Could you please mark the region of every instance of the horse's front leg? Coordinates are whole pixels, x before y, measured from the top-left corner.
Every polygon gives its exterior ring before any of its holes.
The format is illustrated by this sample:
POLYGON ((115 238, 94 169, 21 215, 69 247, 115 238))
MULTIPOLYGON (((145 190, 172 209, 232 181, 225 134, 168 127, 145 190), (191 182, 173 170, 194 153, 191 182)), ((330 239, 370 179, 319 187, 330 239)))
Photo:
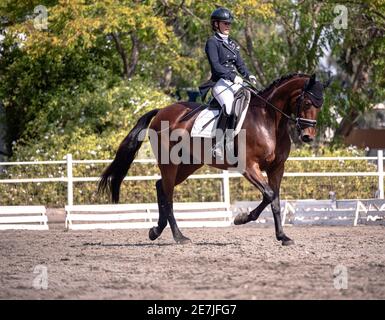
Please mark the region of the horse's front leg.
POLYGON ((295 242, 291 239, 284 233, 282 224, 281 215, 280 199, 279 195, 280 187, 284 171, 284 165, 282 164, 272 171, 268 171, 267 174, 269 180, 269 184, 272 188, 274 192, 274 197, 271 206, 272 211, 274 219, 276 238, 283 243, 281 245, 291 245, 295 242))
POLYGON ((257 220, 260 215, 266 207, 268 205, 271 203, 269 199, 268 198, 264 196, 262 201, 258 206, 258 207, 253 210, 249 213, 243 212, 238 214, 234 220, 234 224, 237 225, 244 224, 248 222, 257 220))
POLYGON ((274 193, 272 189, 269 185, 265 177, 263 176, 258 164, 254 163, 248 167, 244 174, 247 180, 248 180, 256 187, 262 192, 263 199, 260 205, 255 209, 249 213, 241 213, 236 216, 234 220, 234 224, 237 225, 248 223, 248 222, 257 220, 259 216, 268 204, 272 202, 274 198, 274 193))

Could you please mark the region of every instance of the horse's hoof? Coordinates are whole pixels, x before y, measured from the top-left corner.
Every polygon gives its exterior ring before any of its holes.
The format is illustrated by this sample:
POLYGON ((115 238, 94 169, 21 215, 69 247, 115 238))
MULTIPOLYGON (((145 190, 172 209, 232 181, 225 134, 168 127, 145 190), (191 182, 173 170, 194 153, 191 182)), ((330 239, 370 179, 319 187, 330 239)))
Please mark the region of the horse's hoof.
POLYGON ((244 224, 248 222, 249 222, 249 215, 247 213, 243 212, 244 213, 240 213, 235 217, 234 221, 234 225, 239 225, 244 224))
POLYGON ((154 228, 150 228, 149 233, 149 239, 153 241, 157 239, 158 238, 160 234, 157 232, 156 227, 152 227, 154 228))
POLYGON ((293 240, 289 239, 285 240, 282 240, 282 245, 285 246, 294 245, 295 243, 293 240))
POLYGON ((175 241, 179 244, 188 244, 192 242, 189 238, 182 236, 183 237, 175 238, 175 241))

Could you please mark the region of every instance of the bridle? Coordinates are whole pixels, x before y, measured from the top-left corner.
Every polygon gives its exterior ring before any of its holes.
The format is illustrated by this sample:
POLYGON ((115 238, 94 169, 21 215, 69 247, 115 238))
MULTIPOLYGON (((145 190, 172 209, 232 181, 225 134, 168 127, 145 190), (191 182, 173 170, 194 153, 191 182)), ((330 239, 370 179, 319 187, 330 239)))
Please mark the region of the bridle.
POLYGON ((266 99, 259 95, 256 88, 249 81, 244 79, 244 81, 251 87, 245 87, 253 93, 253 94, 275 110, 280 113, 289 120, 295 123, 298 132, 300 132, 306 128, 311 127, 315 127, 318 121, 299 117, 300 113, 303 102, 304 101, 305 93, 311 95, 317 99, 322 98, 315 95, 315 94, 308 90, 309 79, 305 84, 302 90, 300 95, 296 98, 296 117, 294 118, 283 111, 271 103, 266 99))
POLYGON ((299 133, 303 130, 309 127, 315 127, 317 123, 317 122, 318 121, 299 117, 301 116, 300 115, 301 107, 303 104, 305 93, 310 93, 310 92, 306 90, 307 84, 306 82, 305 85, 300 95, 297 97, 296 102, 296 115, 295 122, 297 130, 299 133))

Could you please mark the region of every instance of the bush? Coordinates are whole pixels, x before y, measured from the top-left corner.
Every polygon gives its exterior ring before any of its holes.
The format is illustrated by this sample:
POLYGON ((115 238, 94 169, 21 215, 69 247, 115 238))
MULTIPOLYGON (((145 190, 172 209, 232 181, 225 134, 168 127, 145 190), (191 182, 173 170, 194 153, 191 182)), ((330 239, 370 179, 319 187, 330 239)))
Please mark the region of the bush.
MULTIPOLYGON (((172 102, 168 96, 138 79, 133 79, 127 82, 123 81, 111 87, 103 82, 95 83, 97 89, 91 92, 86 90, 80 90, 76 93, 65 90, 51 99, 47 104, 36 116, 33 122, 28 123, 26 132, 14 147, 14 157, 9 161, 27 161, 64 160, 67 154, 71 153, 74 159, 112 159, 120 143, 134 125, 139 117, 149 110, 166 106, 172 102)), ((61 182, 53 187, 51 183, 28 184, 0 184, 0 204, 4 205, 31 204, 44 203, 51 206, 63 206, 66 202, 65 183, 61 182)), ((66 176, 65 164, 39 166, 37 165, 4 167, 1 174, 2 179, 53 177, 59 178, 66 176)), ((104 165, 74 166, 74 176, 81 176, 93 174, 98 177, 103 170, 104 165)), ((83 199, 96 199, 102 201, 95 195, 95 185, 90 184, 85 190, 78 191, 74 196, 75 201, 85 202, 83 199)), ((149 173, 152 169, 146 168, 144 174, 149 173)), ((143 157, 146 148, 140 153, 143 157)))
MULTIPOLYGON (((332 177, 294 177, 284 176, 282 181, 280 193, 281 199, 328 199, 332 191, 338 199, 344 199, 373 198, 378 188, 378 177, 374 176, 368 176, 343 177, 338 176, 332 177)), ((318 160, 307 161, 299 160, 291 160, 286 162, 285 167, 285 173, 297 172, 373 172, 377 171, 377 164, 366 160, 346 160, 342 161, 318 160)), ((355 148, 336 148, 325 146, 318 146, 317 149, 313 149, 307 145, 291 150, 290 157, 348 157, 365 156, 364 151, 360 151, 355 148)), ((243 178, 233 179, 231 185, 231 193, 236 200, 262 200, 261 193, 247 181, 243 178)))

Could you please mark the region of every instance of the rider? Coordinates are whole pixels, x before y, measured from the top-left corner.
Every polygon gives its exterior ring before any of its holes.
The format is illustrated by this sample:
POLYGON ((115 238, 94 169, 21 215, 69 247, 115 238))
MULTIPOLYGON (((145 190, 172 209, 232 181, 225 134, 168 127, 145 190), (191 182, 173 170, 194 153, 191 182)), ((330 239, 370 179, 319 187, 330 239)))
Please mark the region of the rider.
MULTIPOLYGON (((232 113, 234 98, 235 93, 242 87, 243 81, 242 77, 247 79, 254 84, 256 84, 256 77, 251 75, 240 55, 240 49, 238 44, 229 37, 233 16, 228 9, 222 7, 213 11, 211 15, 211 24, 214 35, 209 38, 206 43, 205 49, 211 68, 211 75, 212 92, 214 97, 219 103, 223 110, 219 119, 217 128, 224 132, 228 126, 230 117, 232 113), (237 70, 242 76, 237 76, 237 70)), ((214 156, 223 157, 224 145, 224 139, 221 138, 214 148, 214 156)))

